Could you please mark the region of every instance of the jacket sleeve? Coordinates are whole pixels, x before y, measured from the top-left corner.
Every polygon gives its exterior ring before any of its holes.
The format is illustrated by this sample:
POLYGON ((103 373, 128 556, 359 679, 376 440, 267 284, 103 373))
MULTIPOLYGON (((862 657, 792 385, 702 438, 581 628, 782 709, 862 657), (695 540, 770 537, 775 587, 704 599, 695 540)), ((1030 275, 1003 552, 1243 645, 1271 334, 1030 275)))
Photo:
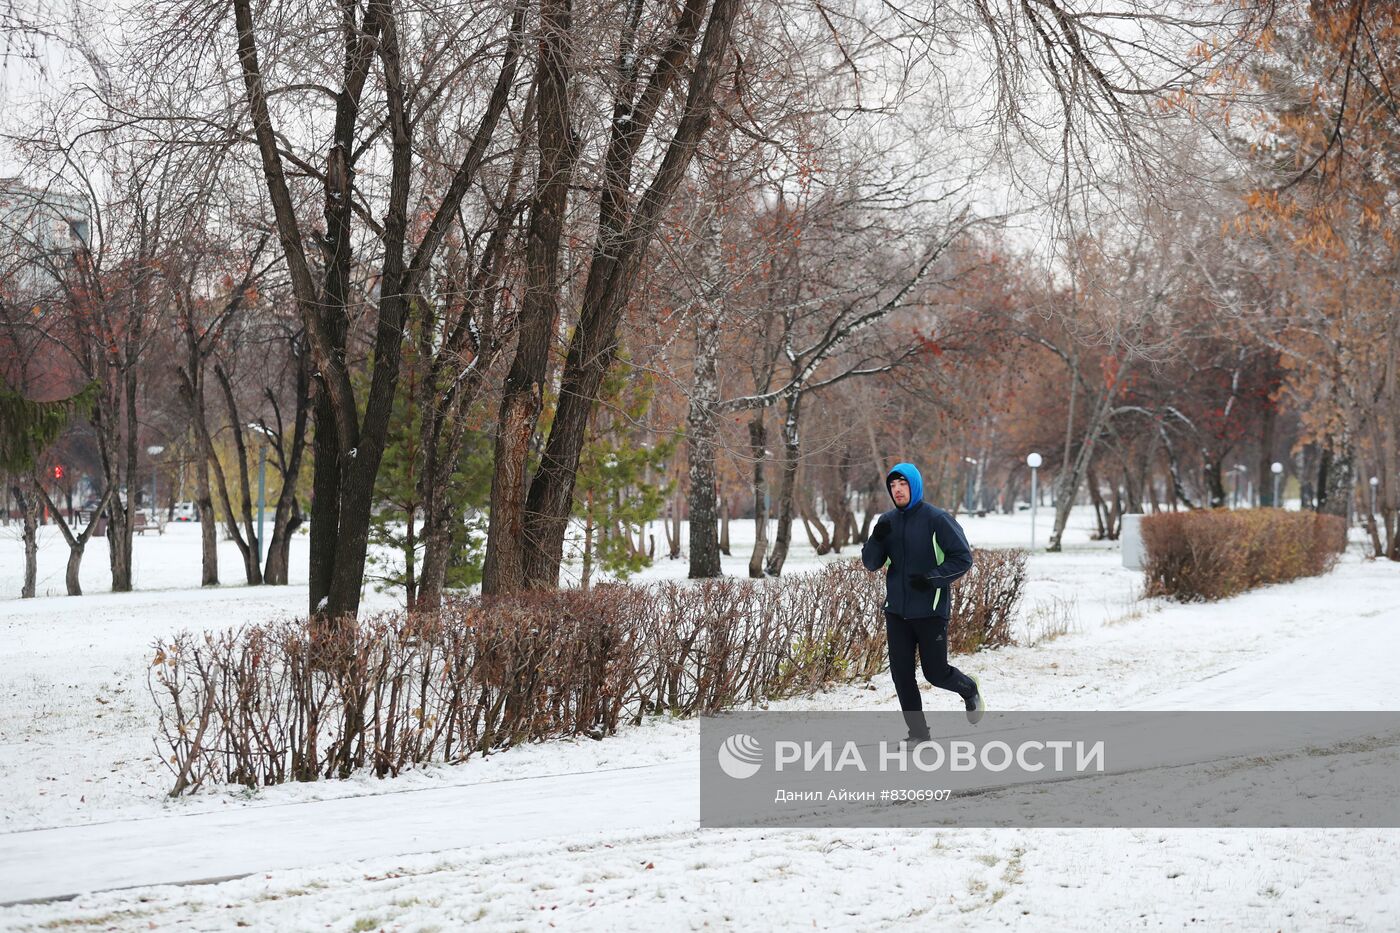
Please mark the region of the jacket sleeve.
POLYGON ((885 564, 888 557, 888 552, 884 541, 877 540, 872 533, 863 545, 861 557, 865 569, 872 572, 880 570, 885 564))
POLYGON ((945 514, 935 514, 933 521, 933 532, 935 545, 943 552, 944 561, 928 575, 930 584, 936 588, 950 584, 963 576, 972 568, 973 558, 970 547, 960 526, 952 517, 945 514))

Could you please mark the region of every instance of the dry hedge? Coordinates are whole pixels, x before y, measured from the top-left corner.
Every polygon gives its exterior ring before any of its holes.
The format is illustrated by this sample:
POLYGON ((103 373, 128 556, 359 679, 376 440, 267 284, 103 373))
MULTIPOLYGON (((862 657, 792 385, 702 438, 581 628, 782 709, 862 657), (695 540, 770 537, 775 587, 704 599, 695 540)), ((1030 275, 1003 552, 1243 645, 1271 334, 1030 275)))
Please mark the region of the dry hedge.
MULTIPOLYGON (((366 766, 382 777, 426 761, 451 761, 533 740, 581 734, 599 738, 650 713, 692 716, 872 677, 884 667, 883 576, 866 573, 857 562, 830 563, 817 573, 762 581, 736 579, 532 592, 496 600, 450 599, 439 613, 384 613, 338 627, 288 620, 158 642, 148 681, 159 712, 159 743, 175 779, 173 796, 211 782, 254 786, 347 775, 366 766)), ((1024 578, 1024 552, 978 551, 974 570, 954 588, 953 651, 1010 644, 1010 623, 1024 578)))
POLYGON ((1183 601, 1222 599, 1262 585, 1319 575, 1331 570, 1346 544, 1346 528, 1343 518, 1308 511, 1296 512, 1273 509, 1161 513, 1145 517, 1141 525, 1146 554, 1146 596, 1167 596, 1183 601))
POLYGON ((1011 630, 1016 608, 1020 601, 1026 577, 1027 551, 1019 549, 975 550, 973 569, 951 589, 951 610, 949 632, 949 650, 954 653, 970 653, 987 648, 1006 646, 1013 643, 1011 630))

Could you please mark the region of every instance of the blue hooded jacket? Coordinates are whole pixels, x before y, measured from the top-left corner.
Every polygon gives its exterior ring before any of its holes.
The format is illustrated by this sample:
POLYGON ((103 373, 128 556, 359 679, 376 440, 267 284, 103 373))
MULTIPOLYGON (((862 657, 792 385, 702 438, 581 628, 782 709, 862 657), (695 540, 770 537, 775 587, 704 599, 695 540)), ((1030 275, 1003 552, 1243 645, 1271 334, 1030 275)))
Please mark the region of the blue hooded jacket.
POLYGON ((894 466, 886 477, 887 491, 894 477, 902 477, 910 484, 911 502, 882 514, 862 550, 862 561, 867 570, 875 571, 887 566, 887 589, 886 610, 910 619, 935 618, 947 620, 950 607, 949 585, 969 571, 973 562, 972 553, 961 527, 949 513, 924 502, 922 478, 917 468, 907 462, 894 466))

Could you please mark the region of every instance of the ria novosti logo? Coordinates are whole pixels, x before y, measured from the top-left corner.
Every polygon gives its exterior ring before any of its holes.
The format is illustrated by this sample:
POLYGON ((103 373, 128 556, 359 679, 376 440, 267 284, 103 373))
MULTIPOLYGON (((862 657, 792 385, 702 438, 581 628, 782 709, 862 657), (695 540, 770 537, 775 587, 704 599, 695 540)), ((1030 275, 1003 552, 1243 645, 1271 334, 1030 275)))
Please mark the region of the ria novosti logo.
POLYGON ((738 733, 727 738, 717 752, 718 763, 725 774, 734 779, 745 779, 751 777, 760 770, 762 762, 762 748, 757 739, 748 734, 738 733))

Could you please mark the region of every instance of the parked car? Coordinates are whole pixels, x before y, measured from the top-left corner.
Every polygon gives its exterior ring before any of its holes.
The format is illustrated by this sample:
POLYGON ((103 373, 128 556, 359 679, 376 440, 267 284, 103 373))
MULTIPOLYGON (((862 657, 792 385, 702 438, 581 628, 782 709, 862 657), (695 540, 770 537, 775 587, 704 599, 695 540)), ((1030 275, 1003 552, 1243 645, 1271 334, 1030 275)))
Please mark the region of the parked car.
POLYGON ((173 514, 173 520, 177 522, 197 522, 200 518, 194 502, 177 502, 174 507, 173 514))

